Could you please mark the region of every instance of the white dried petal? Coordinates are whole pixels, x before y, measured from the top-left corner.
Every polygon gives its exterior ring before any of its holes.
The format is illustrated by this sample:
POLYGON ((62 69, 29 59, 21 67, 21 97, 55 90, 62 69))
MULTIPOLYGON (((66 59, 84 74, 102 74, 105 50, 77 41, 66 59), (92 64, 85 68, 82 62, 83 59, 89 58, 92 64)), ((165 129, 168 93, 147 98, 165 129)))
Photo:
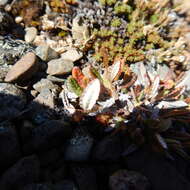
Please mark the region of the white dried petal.
POLYGON ((160 80, 159 76, 156 76, 153 83, 151 92, 150 97, 151 98, 153 99, 154 98, 157 96, 159 87, 160 80))
POLYGON ((90 82, 86 88, 84 90, 81 97, 80 98, 80 104, 81 108, 83 108, 85 110, 91 110, 95 104, 99 96, 100 92, 100 83, 99 79, 94 79, 94 80, 90 82))
POLYGON ((108 108, 111 107, 115 102, 115 100, 112 96, 111 98, 105 101, 101 102, 99 101, 98 103, 101 107, 102 105, 103 110, 104 108, 108 108))
POLYGON ((177 101, 162 101, 159 103, 158 104, 156 107, 160 109, 173 109, 187 107, 188 105, 188 104, 181 100, 177 101))
POLYGON ((115 63, 108 68, 110 80, 113 81, 118 74, 120 70, 121 64, 121 62, 120 61, 116 61, 115 63))

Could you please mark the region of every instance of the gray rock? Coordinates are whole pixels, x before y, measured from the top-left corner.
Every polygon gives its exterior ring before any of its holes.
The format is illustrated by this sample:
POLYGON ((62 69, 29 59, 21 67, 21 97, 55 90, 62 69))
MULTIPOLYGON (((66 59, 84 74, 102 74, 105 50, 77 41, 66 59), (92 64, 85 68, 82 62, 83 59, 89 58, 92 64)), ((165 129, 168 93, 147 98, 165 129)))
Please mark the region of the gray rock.
POLYGON ((120 139, 118 136, 109 136, 103 139, 96 145, 94 149, 93 154, 94 159, 100 160, 113 161, 118 159, 121 155, 122 151, 122 147, 120 139))
POLYGON ((48 62, 48 64, 47 73, 51 75, 63 75, 71 72, 73 67, 74 66, 72 61, 68 60, 65 60, 61 58, 57 59, 54 59, 48 62))
MULTIPOLYGON (((23 141, 23 149, 25 153, 31 153, 34 151, 45 151, 49 149, 53 148, 59 145, 60 145, 71 136, 72 132, 72 128, 66 123, 60 120, 52 120, 44 123, 44 124, 39 126, 32 129, 31 130, 29 134, 27 134, 27 138, 24 136, 21 137, 23 141)), ((23 135, 25 134, 23 133, 22 133, 23 135)))
POLYGON ((52 185, 50 184, 29 184, 25 186, 20 190, 52 190, 52 185))
POLYGON ((85 190, 89 189, 92 190, 96 190, 98 189, 97 184, 96 174, 93 168, 86 166, 80 166, 74 165, 76 166, 72 166, 71 171, 74 176, 76 182, 80 190, 85 190))
POLYGON ((0 117, 0 121, 8 119, 11 119, 15 117, 22 111, 24 107, 26 102, 26 98, 25 95, 22 90, 18 89, 17 87, 12 84, 4 83, 0 83, 0 117))
POLYGON ((0 36, 0 65, 4 65, 13 64, 18 60, 24 55, 28 52, 34 51, 34 48, 32 46, 25 42, 20 40, 14 40, 9 37, 5 36, 0 36))
POLYGON ((70 61, 74 62, 82 58, 83 56, 82 52, 78 51, 79 50, 72 48, 74 49, 70 49, 65 52, 61 54, 61 58, 67 60, 72 60, 70 61))
POLYGON ((41 79, 40 81, 33 85, 33 87, 36 91, 40 92, 44 89, 53 89, 58 90, 59 88, 57 85, 53 84, 50 80, 46 79, 41 79))
POLYGON ((68 160, 77 161, 81 161, 88 160, 91 150, 91 149, 93 145, 93 141, 94 141, 92 137, 84 130, 79 128, 77 128, 74 132, 73 136, 72 137, 68 142, 67 147, 66 145, 65 155, 65 159, 68 160))
POLYGON ((59 159, 60 155, 59 151, 55 148, 50 150, 49 150, 45 152, 44 151, 39 153, 38 156, 40 163, 41 166, 44 167, 51 165, 52 165, 59 159))
POLYGON ((0 179, 0 189, 6 190, 19 189, 23 187, 24 185, 34 183, 38 181, 39 179, 39 174, 40 170, 39 166, 39 162, 36 156, 34 155, 26 157, 25 157, 20 160, 16 163, 4 173, 0 179))
POLYGON ((166 160, 165 157, 162 157, 152 152, 148 151, 148 148, 144 147, 143 146, 140 150, 134 153, 127 156, 125 160, 127 167, 131 170, 139 171, 141 173, 147 177, 151 184, 153 190, 167 190, 171 189, 173 190, 190 189, 190 182, 178 172, 174 166, 171 161, 166 160))
POLYGON ((27 54, 22 57, 19 61, 17 61, 7 74, 5 78, 6 83, 7 82, 24 81, 31 78, 38 70, 39 66, 36 60, 36 55, 32 52, 28 52, 27 54))
POLYGON ((0 124, 0 161, 0 173, 5 169, 8 167, 9 167, 18 160, 21 156, 21 154, 19 142, 17 136, 17 134, 15 128, 11 123, 7 122, 0 124))
POLYGON ((69 180, 64 180, 60 182, 55 184, 54 186, 54 190, 78 190, 78 189, 73 181, 69 180))
POLYGON ((39 95, 34 99, 34 101, 42 105, 44 105, 49 108, 53 109, 55 106, 55 96, 52 92, 52 91, 46 88, 44 89, 43 89, 39 95))
POLYGON ((10 67, 5 65, 0 65, 0 82, 3 82, 5 77, 6 77, 7 74, 10 69, 10 67))
POLYGON ((141 174, 137 172, 133 171, 124 170, 120 170, 116 172, 111 176, 109 178, 109 184, 110 190, 125 190, 123 189, 130 190, 148 190, 150 189, 150 185, 147 178, 141 174))
POLYGON ((0 5, 2 6, 6 5, 9 1, 10 0, 0 0, 0 5))
MULTIPOLYGON (((13 18, 6 12, 2 9, 0 9, 0 35, 4 35, 5 34, 9 31, 10 31, 10 30, 14 23, 13 18)), ((1 2, 2 4, 7 3, 3 1, 2 3, 0 0, 0 4, 1 6, 1 2)))
POLYGON ((42 59, 44 61, 49 61, 53 59, 55 59, 59 57, 59 54, 57 52, 47 45, 42 45, 38 46, 35 50, 36 52, 36 55, 42 59))

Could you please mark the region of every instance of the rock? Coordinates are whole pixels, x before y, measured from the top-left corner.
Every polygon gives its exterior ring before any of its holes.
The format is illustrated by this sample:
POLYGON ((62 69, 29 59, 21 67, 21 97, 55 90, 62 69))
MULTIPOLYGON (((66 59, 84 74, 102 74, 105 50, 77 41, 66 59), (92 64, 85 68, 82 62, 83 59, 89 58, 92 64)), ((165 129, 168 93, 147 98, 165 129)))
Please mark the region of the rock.
POLYGON ((25 95, 22 90, 18 89, 17 87, 12 84, 4 83, 0 83, 0 120, 1 121, 14 118, 15 117, 22 111, 24 107, 26 102, 26 98, 25 95))
POLYGON ((110 190, 125 190, 123 189, 130 190, 148 190, 150 189, 150 185, 146 177, 137 172, 134 171, 120 170, 116 172, 111 176, 110 175, 109 182, 110 190))
POLYGON ((24 81, 31 78, 37 71, 38 69, 38 65, 36 61, 36 55, 34 53, 30 52, 25 55, 18 61, 15 64, 10 70, 7 74, 5 80, 7 82, 24 81))
POLYGON ((53 93, 49 89, 45 88, 46 89, 43 89, 39 95, 34 99, 34 101, 42 105, 44 105, 49 108, 53 109, 55 106, 55 97, 53 93))
POLYGON ((26 28, 25 29, 25 33, 26 31, 24 38, 27 43, 32 43, 30 42, 34 41, 35 38, 37 34, 37 29, 34 27, 28 27, 26 28))
POLYGON ((7 122, 0 124, 0 161, 0 173, 2 173, 2 171, 8 167, 9 167, 18 160, 21 156, 21 152, 19 143, 17 135, 15 128, 11 123, 7 122))
POLYGON ((74 165, 76 166, 72 166, 71 170, 73 175, 74 175, 75 180, 80 190, 85 190, 89 189, 92 190, 96 190, 98 189, 97 185, 96 174, 94 170, 94 169, 91 168, 87 166, 78 166, 74 165))
POLYGON ((79 17, 81 16, 77 16, 73 19, 72 26, 72 36, 75 41, 76 39, 76 42, 80 44, 85 43, 83 42, 89 38, 89 33, 88 26, 83 23, 82 18, 79 17))
MULTIPOLYGON (((70 126, 66 123, 60 120, 52 120, 44 123, 44 124, 31 129, 30 133, 28 135, 27 133, 27 138, 24 136, 21 137, 23 142, 23 149, 25 153, 31 153, 35 151, 46 151, 46 150, 54 148, 56 146, 60 145, 71 136, 72 130, 71 126, 70 126)), ((23 135, 26 133, 22 133, 23 135)))
POLYGON ((55 162, 59 159, 60 155, 59 151, 58 150, 54 148, 54 149, 49 150, 45 152, 41 152, 38 154, 39 162, 40 160, 40 165, 43 167, 45 167, 49 165, 54 164, 54 162, 55 162))
MULTIPOLYGON (((0 9, 0 35, 4 35, 9 33, 12 28, 13 24, 14 26, 14 21, 12 17, 6 12, 2 9, 0 9)), ((1 4, 1 3, 5 3, 6 2, 1 2, 0 0, 0 6, 1 4)))
POLYGON ((6 77, 7 74, 10 69, 9 66, 2 65, 1 67, 0 65, 0 82, 3 82, 5 77, 6 77))
POLYGON ((11 65, 15 63, 18 60, 24 55, 28 52, 34 51, 34 48, 29 44, 25 42, 20 40, 16 40, 11 38, 8 36, 0 36, 0 65, 11 65))
POLYGON ((70 180, 64 180, 60 182, 55 184, 54 186, 54 190, 78 190, 78 189, 74 182, 70 180))
POLYGON ((65 81, 65 79, 56 77, 54 76, 49 75, 48 74, 47 79, 53 82, 60 83, 64 83, 65 81))
POLYGON ((48 64, 47 73, 51 75, 63 75, 71 72, 71 71, 73 67, 74 66, 72 61, 68 60, 65 60, 61 58, 57 59, 54 59, 48 62, 48 64))
POLYGON ((149 151, 147 147, 142 147, 140 150, 134 153, 127 156, 125 160, 127 166, 130 170, 134 170, 138 171, 147 177, 151 184, 153 190, 167 190, 171 189, 173 190, 190 189, 190 185, 189 181, 179 173, 176 169, 172 164, 172 162, 165 159, 165 157, 161 156, 149 151))
POLYGON ((67 60, 72 60, 70 61, 74 62, 82 58, 83 56, 82 52, 78 51, 79 50, 72 48, 74 49, 70 49, 64 53, 61 54, 61 58, 67 60))
POLYGON ((34 155, 26 157, 25 157, 20 160, 16 163, 3 174, 0 179, 0 189, 6 190, 19 189, 23 187, 24 185, 37 182, 39 179, 39 174, 40 170, 39 166, 39 162, 36 156, 34 155))
POLYGON ((43 89, 53 89, 58 90, 59 88, 57 85, 53 84, 50 80, 46 79, 41 79, 41 80, 33 85, 33 87, 36 91, 41 92, 42 92, 43 89))
POLYGON ((59 54, 49 46, 45 44, 46 45, 40 45, 35 49, 36 53, 36 55, 42 59, 44 61, 49 61, 53 59, 55 59, 59 57, 59 54))
POLYGON ((70 138, 66 147, 65 154, 65 158, 66 160, 79 161, 83 161, 88 160, 92 146, 93 146, 93 139, 85 130, 78 128, 74 131, 74 133, 71 139, 70 138))
POLYGON ((0 0, 0 6, 5 6, 9 1, 10 0, 0 0))
POLYGON ((29 184, 25 186, 20 190, 52 190, 52 186, 54 185, 48 184, 29 184))
POLYGON ((67 171, 66 164, 62 164, 62 166, 61 166, 55 170, 53 171, 51 171, 51 180, 54 182, 59 182, 65 178, 67 173, 67 171))
POLYGON ((120 143, 120 138, 117 136, 108 136, 101 140, 95 147, 93 153, 93 158, 98 160, 113 161, 117 160, 121 156, 122 150, 121 141, 120 143))

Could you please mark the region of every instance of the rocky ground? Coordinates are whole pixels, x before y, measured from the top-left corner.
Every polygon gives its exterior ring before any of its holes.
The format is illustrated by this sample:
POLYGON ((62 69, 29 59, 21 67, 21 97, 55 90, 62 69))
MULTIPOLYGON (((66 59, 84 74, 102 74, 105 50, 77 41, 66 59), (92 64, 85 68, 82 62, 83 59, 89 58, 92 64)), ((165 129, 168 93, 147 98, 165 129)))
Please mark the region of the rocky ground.
POLYGON ((147 8, 146 16, 144 25, 139 21, 133 18, 138 15, 138 10, 141 6, 138 0, 135 5, 129 1, 103 1, 77 0, 65 1, 47 0, 43 1, 21 0, 0 0, 0 190, 7 190, 150 190, 190 190, 190 163, 189 146, 190 142, 189 117, 189 102, 190 79, 189 68, 190 58, 189 54, 190 38, 190 17, 189 13, 190 5, 189 1, 167 1, 151 0, 149 4, 143 0, 147 8), (162 21, 160 11, 163 10, 166 15, 162 21), (148 22, 150 11, 155 13, 148 22), (114 45, 112 35, 117 39, 114 45), (126 17, 126 12, 134 17, 126 17), (160 13, 160 21, 155 15, 160 13), (118 44, 128 44, 120 48, 118 44), (112 74, 106 75, 106 71, 112 74))

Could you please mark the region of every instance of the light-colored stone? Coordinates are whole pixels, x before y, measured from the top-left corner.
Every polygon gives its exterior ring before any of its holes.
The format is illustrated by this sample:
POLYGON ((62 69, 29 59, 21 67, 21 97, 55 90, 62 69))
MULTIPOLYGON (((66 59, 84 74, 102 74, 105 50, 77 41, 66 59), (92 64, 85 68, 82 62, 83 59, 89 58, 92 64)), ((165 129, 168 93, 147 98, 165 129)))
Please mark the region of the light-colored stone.
POLYGON ((30 78, 36 73, 38 69, 38 65, 36 61, 36 55, 32 52, 28 52, 30 53, 25 54, 20 60, 16 62, 12 68, 10 69, 5 78, 5 81, 8 82, 23 81, 30 78))
POLYGON ((79 51, 73 48, 74 49, 71 49, 62 54, 61 53, 61 58, 68 60, 70 60, 74 62, 82 58, 83 55, 82 52, 79 51))
POLYGON ((44 44, 45 45, 41 45, 36 48, 36 55, 39 57, 44 61, 49 61, 53 59, 55 59, 59 57, 58 53, 49 46, 44 44))
POLYGON ((43 89, 40 94, 36 97, 34 101, 42 105, 44 105, 48 107, 53 109, 55 105, 55 98, 51 91, 48 89, 43 89))
POLYGON ((0 5, 3 6, 7 4, 9 0, 0 0, 0 5))
POLYGON ((27 43, 29 43, 33 42, 36 37, 37 33, 37 29, 34 27, 27 27, 25 30, 26 33, 25 34, 24 38, 27 43))
POLYGON ((65 60, 61 58, 59 59, 54 59, 48 62, 48 64, 47 73, 51 75, 63 75, 71 72, 73 67, 74 66, 72 61, 68 60, 65 60))
POLYGON ((53 89, 57 90, 59 87, 51 82, 50 80, 46 79, 41 79, 40 81, 33 85, 33 87, 36 91, 40 92, 44 89, 53 89))

